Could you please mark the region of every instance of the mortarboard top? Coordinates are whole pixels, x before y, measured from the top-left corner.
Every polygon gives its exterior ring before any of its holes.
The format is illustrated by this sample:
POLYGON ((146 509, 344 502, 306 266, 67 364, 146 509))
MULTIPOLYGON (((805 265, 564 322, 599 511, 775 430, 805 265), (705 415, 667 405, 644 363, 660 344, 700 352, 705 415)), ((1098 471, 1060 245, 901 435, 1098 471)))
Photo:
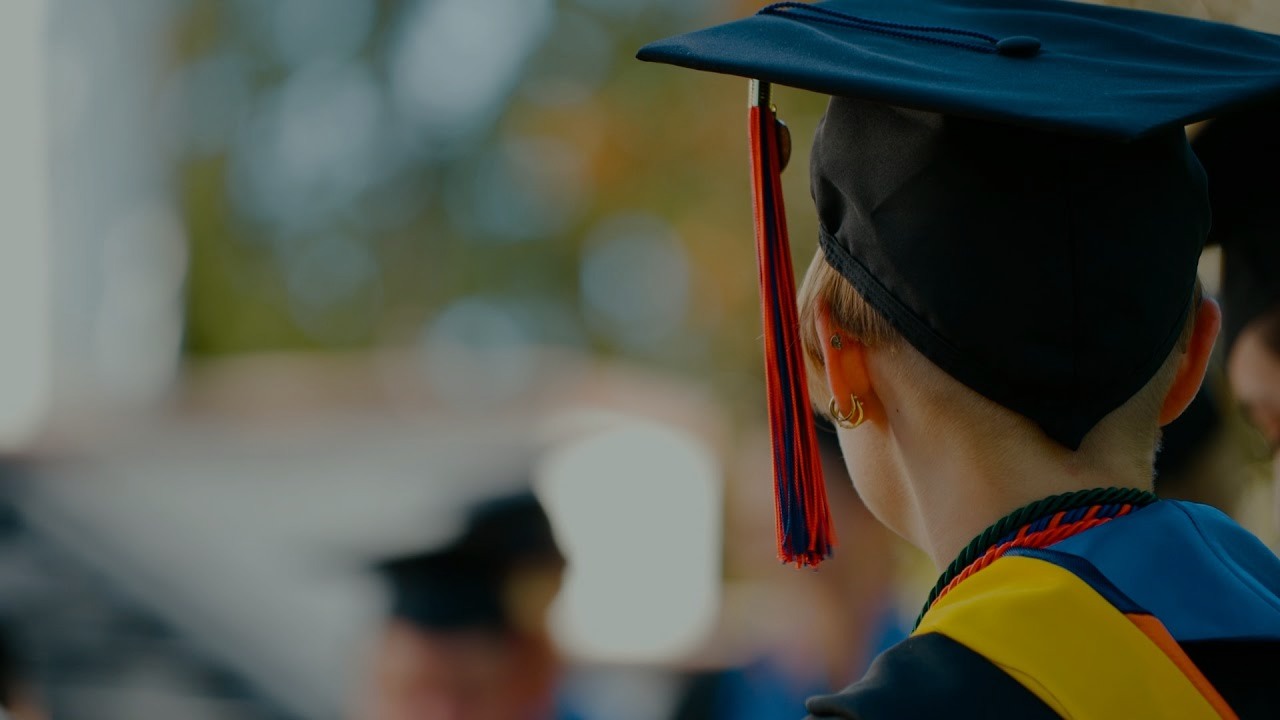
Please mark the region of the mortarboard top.
POLYGON ((1097 422, 1143 387, 1172 350, 1187 317, 1209 218, 1204 175, 1186 142, 1183 126, 1245 105, 1280 89, 1280 37, 1169 15, 1052 0, 837 0, 769 5, 753 17, 649 44, 638 58, 752 79, 751 129, 757 234, 765 315, 766 361, 778 494, 780 556, 800 564, 817 563, 829 550, 827 510, 812 477, 815 446, 801 361, 778 175, 787 158, 767 92, 770 83, 834 95, 815 140, 810 172, 824 256, 922 354, 971 389, 1033 420, 1055 441, 1075 450, 1097 422))
POLYGON ((1269 310, 1280 309, 1280 215, 1277 210, 1275 171, 1280 165, 1280 94, 1257 105, 1212 121, 1196 135, 1192 145, 1209 178, 1209 194, 1214 220, 1209 242, 1221 245, 1223 252, 1222 296, 1224 308, 1223 346, 1229 353, 1242 329, 1269 310))
POLYGON ((521 493, 481 502, 471 510, 463 533, 446 546, 385 561, 376 567, 388 582, 391 598, 390 615, 427 630, 491 629, 512 631, 519 623, 519 608, 512 608, 512 602, 522 600, 513 584, 520 581, 528 571, 558 572, 563 569, 564 559, 557 545, 545 511, 532 493, 521 493))
POLYGON ((833 95, 1032 128, 1122 139, 1140 136, 1159 128, 1188 125, 1249 103, 1275 89, 1280 38, 1235 27, 1158 13, 1055 0, 837 0, 812 4, 787 2, 770 5, 748 18, 651 43, 638 52, 643 60, 732 75, 833 95))

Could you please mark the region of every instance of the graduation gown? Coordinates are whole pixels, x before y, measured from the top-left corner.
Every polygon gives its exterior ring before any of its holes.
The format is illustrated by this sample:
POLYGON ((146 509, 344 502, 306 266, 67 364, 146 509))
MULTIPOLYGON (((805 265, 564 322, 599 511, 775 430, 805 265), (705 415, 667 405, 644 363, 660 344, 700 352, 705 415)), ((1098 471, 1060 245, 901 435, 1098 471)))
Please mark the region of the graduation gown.
POLYGON ((879 656, 863 679, 839 693, 809 699, 809 718, 875 719, 944 716, 950 718, 1280 718, 1280 561, 1263 543, 1215 508, 1181 501, 1159 501, 1040 548, 1016 547, 951 586, 927 611, 911 637, 879 656))

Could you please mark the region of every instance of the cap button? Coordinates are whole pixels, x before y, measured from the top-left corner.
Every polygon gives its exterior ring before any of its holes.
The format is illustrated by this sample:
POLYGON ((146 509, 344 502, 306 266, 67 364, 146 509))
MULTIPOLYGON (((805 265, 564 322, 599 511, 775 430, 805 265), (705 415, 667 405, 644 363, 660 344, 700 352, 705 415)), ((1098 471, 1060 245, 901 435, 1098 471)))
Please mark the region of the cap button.
POLYGON ((1012 36, 997 41, 996 48, 998 54, 1013 57, 1030 57, 1035 55, 1041 50, 1041 41, 1037 38, 1026 36, 1012 36))

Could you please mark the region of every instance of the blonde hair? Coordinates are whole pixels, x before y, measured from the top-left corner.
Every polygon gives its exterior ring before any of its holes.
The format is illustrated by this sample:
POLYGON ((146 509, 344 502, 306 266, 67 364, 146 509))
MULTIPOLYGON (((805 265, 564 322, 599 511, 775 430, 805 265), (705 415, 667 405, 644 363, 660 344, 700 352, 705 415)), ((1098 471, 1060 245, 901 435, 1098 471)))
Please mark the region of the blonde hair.
MULTIPOLYGON (((895 376, 909 380, 907 387, 916 400, 927 403, 945 433, 952 426, 986 427, 993 439, 993 452, 999 452, 1001 443, 1018 442, 1027 429, 1034 427, 1030 420, 989 400, 946 374, 911 346, 885 316, 867 302, 844 277, 829 264, 819 248, 798 291, 800 329, 809 377, 810 396, 816 407, 824 410, 831 396, 826 383, 822 346, 828 339, 819 337, 816 319, 820 306, 827 307, 834 323, 865 346, 893 355, 892 370, 895 376)), ((1121 406, 1107 415, 1088 433, 1077 455, 1087 458, 1093 454, 1123 452, 1127 456, 1140 457, 1149 470, 1159 438, 1158 417, 1188 344, 1196 316, 1192 311, 1176 347, 1145 386, 1121 406)), ((1197 282, 1192 308, 1200 302, 1200 288, 1197 282)))

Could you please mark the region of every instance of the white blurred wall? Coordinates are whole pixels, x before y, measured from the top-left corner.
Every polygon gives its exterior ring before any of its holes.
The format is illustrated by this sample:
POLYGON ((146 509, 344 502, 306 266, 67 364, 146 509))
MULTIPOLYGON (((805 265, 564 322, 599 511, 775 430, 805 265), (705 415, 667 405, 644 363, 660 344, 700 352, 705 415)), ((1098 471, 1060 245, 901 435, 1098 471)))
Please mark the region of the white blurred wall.
POLYGON ((13 0, 0 5, 0 108, 0 197, 0 349, 0 451, 22 446, 37 431, 45 417, 49 400, 49 314, 48 263, 49 217, 47 143, 45 101, 45 3, 41 0, 13 0))
POLYGON ((52 424, 74 424, 152 405, 168 388, 176 371, 182 331, 182 286, 186 264, 185 241, 177 212, 172 172, 176 150, 176 88, 167 69, 173 14, 181 5, 170 0, 45 0, 44 52, 32 62, 44 61, 47 91, 48 227, 51 268, 51 337, 52 424))

